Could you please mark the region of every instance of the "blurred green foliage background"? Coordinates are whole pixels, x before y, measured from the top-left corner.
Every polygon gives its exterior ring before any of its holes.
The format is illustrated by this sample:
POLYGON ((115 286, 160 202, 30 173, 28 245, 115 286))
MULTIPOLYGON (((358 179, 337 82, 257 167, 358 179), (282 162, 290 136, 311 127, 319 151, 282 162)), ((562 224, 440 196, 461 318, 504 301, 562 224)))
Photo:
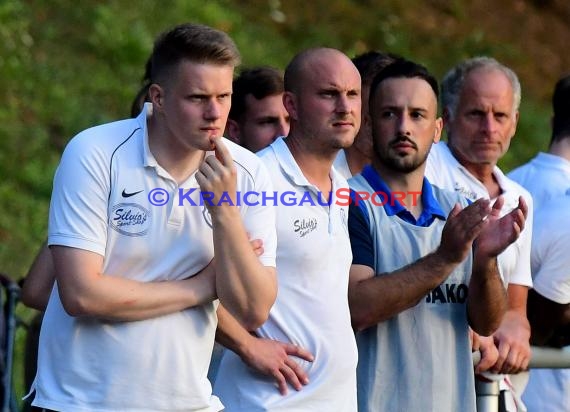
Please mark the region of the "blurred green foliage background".
POLYGON ((175 24, 190 21, 205 23, 228 32, 238 44, 245 66, 268 64, 283 68, 296 52, 310 46, 338 47, 350 56, 372 49, 397 53, 423 63, 440 78, 451 65, 464 58, 483 54, 492 56, 512 67, 521 77, 523 97, 519 127, 510 151, 500 164, 507 170, 531 158, 537 151, 546 149, 549 140, 550 92, 557 78, 570 67, 564 40, 570 38, 570 12, 565 0, 481 0, 474 2, 455 0, 325 0, 200 0, 140 1, 0 0, 0 251, 0 270, 15 278, 23 277, 46 236, 49 201, 53 174, 65 144, 76 133, 89 126, 128 116, 132 99, 138 90, 145 62, 157 34, 175 24))
POLYGON ((483 54, 491 55, 513 67, 520 74, 523 85, 523 102, 519 129, 511 150, 501 164, 507 169, 523 162, 547 145, 550 89, 566 64, 562 61, 550 61, 551 73, 546 73, 541 65, 547 62, 543 56, 539 62, 529 48, 536 36, 525 19, 534 21, 543 14, 543 31, 552 31, 552 43, 538 43, 538 50, 556 46, 555 25, 547 19, 558 16, 556 1, 549 1, 550 8, 523 1, 494 2, 488 9, 458 0, 443 1, 351 0, 338 1, 268 0, 233 1, 220 0, 124 1, 106 1, 84 0, 79 3, 63 0, 40 1, 2 0, 0 4, 0 154, 0 270, 18 278, 24 275, 46 234, 46 220, 53 173, 66 142, 79 131, 92 125, 128 116, 131 100, 139 88, 145 62, 157 34, 175 24, 187 21, 202 22, 226 31, 234 38, 242 53, 244 65, 269 64, 283 68, 296 52, 310 46, 324 45, 339 48, 351 56, 373 48, 393 52, 418 60, 440 77, 452 65, 463 58, 483 54))

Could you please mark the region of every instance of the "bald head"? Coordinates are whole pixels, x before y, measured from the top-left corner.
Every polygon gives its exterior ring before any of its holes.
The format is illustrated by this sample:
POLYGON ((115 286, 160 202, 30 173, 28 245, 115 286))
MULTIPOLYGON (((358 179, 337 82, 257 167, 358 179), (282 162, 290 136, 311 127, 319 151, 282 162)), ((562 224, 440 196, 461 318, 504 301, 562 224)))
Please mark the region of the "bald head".
POLYGON ((331 62, 340 60, 353 65, 349 58, 343 53, 336 49, 320 47, 305 50, 297 54, 286 67, 284 78, 284 86, 285 90, 296 94, 306 81, 308 77, 314 77, 316 71, 322 67, 330 67, 331 62))
POLYGON ((312 48, 304 51, 295 56, 285 71, 285 82, 284 105, 290 116, 290 130, 289 139, 302 140, 312 146, 311 150, 317 153, 326 153, 328 157, 333 155, 340 149, 350 146, 360 125, 361 95, 361 79, 358 71, 350 59, 343 53, 335 49, 327 48, 312 48))

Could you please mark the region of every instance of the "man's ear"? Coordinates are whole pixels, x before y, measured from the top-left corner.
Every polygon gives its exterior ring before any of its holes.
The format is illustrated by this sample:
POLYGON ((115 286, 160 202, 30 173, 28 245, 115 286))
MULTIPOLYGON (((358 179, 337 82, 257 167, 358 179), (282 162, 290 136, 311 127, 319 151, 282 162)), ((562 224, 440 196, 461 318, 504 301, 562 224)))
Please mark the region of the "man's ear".
POLYGON ((514 116, 515 116, 514 123, 513 121, 513 126, 511 132, 511 138, 513 138, 515 136, 516 132, 516 130, 520 116, 520 112, 517 110, 514 116))
POLYGON ((435 127, 433 143, 437 143, 440 141, 443 130, 443 119, 440 117, 435 120, 435 127))
POLYGON ((450 136, 449 129, 451 125, 452 121, 452 115, 450 110, 446 107, 442 109, 441 123, 442 121, 440 135, 439 141, 443 135, 444 131, 448 132, 447 133, 447 137, 448 145, 450 142, 450 136))
POLYGON ((285 91, 283 95, 283 104, 286 110, 289 114, 290 119, 297 120, 298 120, 297 100, 295 94, 291 92, 290 92, 285 91))
POLYGON ((241 144, 241 140, 240 129, 238 124, 235 120, 231 119, 228 118, 226 125, 226 132, 225 134, 227 138, 237 144, 241 144))
POLYGON ((148 96, 149 100, 153 105, 156 108, 160 111, 161 110, 162 110, 163 105, 164 91, 161 86, 155 83, 154 83, 150 85, 148 92, 148 96))

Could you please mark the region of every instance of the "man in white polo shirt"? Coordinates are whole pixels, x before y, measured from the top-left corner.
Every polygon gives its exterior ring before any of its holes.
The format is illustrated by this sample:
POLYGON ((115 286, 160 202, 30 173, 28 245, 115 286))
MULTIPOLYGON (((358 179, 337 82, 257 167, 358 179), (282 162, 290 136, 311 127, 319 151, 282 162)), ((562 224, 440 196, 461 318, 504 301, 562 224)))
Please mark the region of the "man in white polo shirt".
POLYGON ((219 327, 225 336, 224 343, 242 357, 228 351, 224 353, 213 392, 222 399, 227 411, 256 411, 267 410, 356 412, 356 375, 357 353, 355 340, 350 321, 347 293, 351 253, 347 227, 348 205, 340 205, 337 198, 338 189, 348 190, 347 182, 331 167, 338 150, 348 147, 352 142, 360 124, 360 76, 351 61, 339 51, 325 47, 303 51, 293 59, 286 69, 284 104, 290 116, 290 133, 286 138, 278 140, 258 154, 268 168, 278 196, 277 217, 278 246, 277 250, 278 296, 267 321, 256 332, 257 337, 252 336, 229 319, 220 317, 219 327), (296 390, 288 390, 288 381, 296 390), (312 356, 299 348, 309 350, 312 356))
MULTIPOLYGON (((508 176, 522 185, 531 193, 535 207, 535 222, 531 255, 531 263, 533 278, 533 289, 529 293, 528 313, 532 329, 532 344, 537 345, 561 347, 566 346, 566 350, 570 349, 570 342, 568 330, 568 309, 570 305, 570 257, 567 251, 570 238, 570 228, 564 222, 568 221, 570 206, 570 75, 565 75, 556 83, 552 99, 553 116, 551 142, 547 153, 541 152, 530 161, 512 171, 508 176)), ((570 369, 531 369, 528 384, 522 397, 530 411, 553 412, 567 409, 570 402, 570 369)))
POLYGON ((552 101, 553 116, 552 121, 552 134, 549 148, 547 153, 541 152, 526 164, 518 167, 509 173, 508 177, 525 187, 532 196, 536 210, 553 198, 566 194, 570 189, 570 74, 559 79, 555 86, 552 101))
MULTIPOLYGON (((526 314, 527 289, 532 286, 530 267, 530 253, 532 233, 532 200, 529 193, 519 185, 505 176, 497 166, 497 162, 506 152, 515 133, 518 119, 521 90, 517 75, 510 69, 491 58, 479 57, 462 62, 448 72, 441 83, 444 126, 447 132, 448 144, 440 143, 433 146, 427 161, 426 176, 434 185, 458 192, 472 201, 481 198, 494 199, 501 195, 506 200, 502 212, 506 213, 516 208, 522 198, 528 206, 528 217, 525 227, 517 241, 506 249, 498 258, 499 267, 508 292, 508 309, 499 328, 493 335, 498 353, 498 359, 483 357, 479 370, 490 369, 497 373, 516 373, 526 369, 530 358, 530 329, 526 314)), ((507 410, 515 410, 516 395, 513 399, 507 399, 507 410)), ((502 388, 507 391, 509 387, 503 379, 502 388)), ((492 338, 486 338, 487 345, 492 346, 492 338)))
MULTIPOLYGON (((533 345, 560 348, 570 350, 570 276, 568 268, 570 267, 570 256, 568 252, 568 245, 570 241, 570 229, 566 223, 570 218, 570 194, 553 198, 535 212, 535 227, 533 233, 532 268, 534 287, 529 293, 528 314, 532 329, 531 341, 533 345)), ((570 369, 530 369, 528 384, 523 394, 523 400, 529 411, 552 412, 567 411, 570 400, 570 369)))
POLYGON ((211 391, 206 375, 214 340, 217 299, 242 323, 251 329, 264 322, 276 295, 274 209, 261 206, 235 206, 238 191, 272 191, 272 186, 258 157, 221 137, 229 110, 234 67, 239 63, 239 54, 232 40, 224 33, 203 25, 183 24, 158 37, 151 57, 149 103, 137 118, 114 122, 83 131, 68 143, 57 171, 51 203, 48 240, 55 265, 57 287, 53 289, 42 326, 34 405, 52 410, 95 411, 219 411, 224 407, 211 391), (249 242, 248 235, 263 242, 265 252, 259 260, 249 242))

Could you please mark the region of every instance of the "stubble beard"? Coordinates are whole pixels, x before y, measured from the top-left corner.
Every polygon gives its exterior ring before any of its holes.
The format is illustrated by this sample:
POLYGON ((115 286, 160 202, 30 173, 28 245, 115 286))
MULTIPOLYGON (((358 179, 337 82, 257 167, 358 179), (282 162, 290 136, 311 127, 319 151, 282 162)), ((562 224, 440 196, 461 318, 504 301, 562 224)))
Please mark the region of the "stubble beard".
POLYGON ((423 154, 423 155, 418 152, 412 156, 401 156, 392 152, 390 148, 384 151, 378 148, 377 145, 374 145, 374 152, 379 161, 389 169, 401 173, 407 174, 416 170, 426 162, 429 151, 423 154))

